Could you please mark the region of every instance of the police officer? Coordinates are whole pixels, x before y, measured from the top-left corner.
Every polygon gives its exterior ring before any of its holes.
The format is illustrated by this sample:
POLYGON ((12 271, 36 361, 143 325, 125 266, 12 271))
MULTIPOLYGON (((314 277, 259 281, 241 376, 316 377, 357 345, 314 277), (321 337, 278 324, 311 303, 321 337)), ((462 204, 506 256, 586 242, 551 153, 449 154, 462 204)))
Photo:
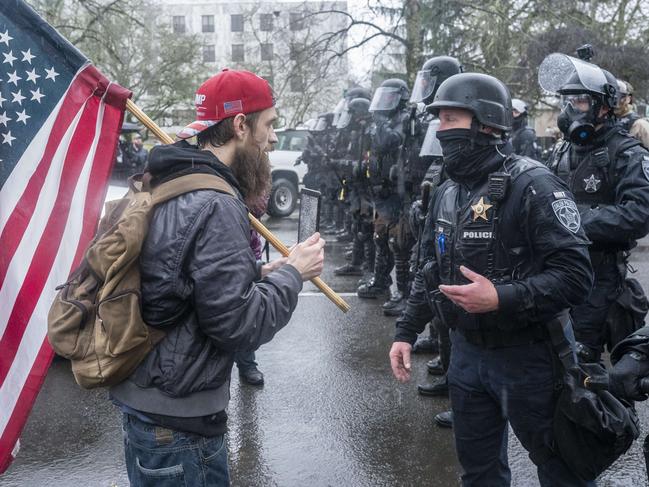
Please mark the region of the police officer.
POLYGON ((624 128, 631 136, 639 140, 643 144, 645 148, 649 148, 649 121, 641 117, 634 111, 633 100, 633 86, 628 82, 617 79, 620 96, 618 106, 614 112, 618 120, 618 124, 624 128))
MULTIPOLYGON (((438 318, 434 318, 430 323, 430 336, 419 338, 413 347, 413 352, 417 352, 428 344, 438 343, 439 357, 429 362, 428 371, 434 375, 442 375, 442 379, 430 384, 419 384, 417 388, 419 393, 426 396, 448 396, 448 388, 446 374, 450 360, 451 347, 448 328, 444 326, 438 318)), ((418 104, 422 103, 427 106, 432 105, 436 93, 440 85, 448 78, 465 70, 456 58, 448 56, 437 56, 426 61, 417 75, 410 102, 418 104)), ((427 167, 427 171, 423 178, 429 186, 431 197, 444 178, 443 173, 443 160, 441 146, 436 135, 440 121, 426 110, 426 116, 422 124, 426 126, 425 135, 421 144, 419 159, 423 167, 427 167)), ((421 241, 422 229, 413 227, 413 234, 419 237, 413 255, 415 262, 415 269, 419 267, 424 253, 421 248, 421 241)), ((434 416, 435 422, 442 427, 452 427, 452 416, 450 411, 445 411, 434 416)), ((419 205, 415 204, 412 211, 416 216, 419 205)), ((410 221, 417 222, 422 220, 413 216, 410 221)))
POLYGON ((374 227, 375 261, 374 273, 369 282, 360 285, 357 290, 357 295, 361 298, 372 299, 387 297, 392 280, 390 274, 395 264, 395 256, 391 250, 390 239, 393 241, 392 249, 396 247, 398 256, 396 274, 399 291, 405 294, 408 280, 410 249, 413 245, 407 221, 399 221, 403 202, 396 189, 397 164, 405 140, 409 117, 407 105, 410 96, 410 92, 405 82, 399 79, 389 79, 384 81, 376 91, 369 108, 374 120, 374 131, 368 171, 370 178, 374 210, 374 227))
MULTIPOLYGON (((626 268, 628 251, 636 246, 636 239, 641 238, 649 232, 649 152, 615 122, 614 110, 617 105, 617 80, 609 73, 592 64, 560 54, 551 54, 543 62, 539 71, 539 80, 543 88, 561 95, 561 112, 558 117, 558 125, 564 135, 564 142, 555 150, 549 165, 556 174, 567 183, 577 203, 584 231, 591 242, 589 249, 595 277, 595 285, 587 300, 571 310, 580 360, 587 362, 597 362, 609 335, 620 334, 606 329, 606 320, 612 305, 625 289, 626 268), (556 76, 558 63, 569 67, 563 76, 556 76)), ((616 343, 609 343, 610 349, 616 343)))
POLYGON ((322 229, 331 229, 334 225, 334 205, 330 195, 332 194, 330 171, 326 163, 334 132, 333 120, 335 115, 332 111, 318 115, 314 128, 308 132, 307 142, 300 159, 307 165, 307 172, 304 177, 304 183, 307 188, 316 189, 320 191, 322 195, 322 209, 320 227, 322 229))
POLYGON ((348 143, 340 155, 339 165, 345 169, 345 188, 348 192, 349 208, 352 218, 352 230, 353 244, 351 262, 335 269, 333 274, 340 275, 363 275, 362 265, 367 256, 366 270, 373 273, 374 259, 373 228, 372 221, 372 208, 367 171, 367 167, 371 138, 371 115, 369 111, 370 100, 360 97, 350 101, 345 112, 340 117, 337 124, 337 128, 348 135, 348 143))
POLYGON ((516 98, 512 100, 512 109, 513 118, 511 140, 514 152, 516 154, 538 160, 541 158, 541 152, 536 140, 536 134, 535 130, 527 125, 528 121, 528 107, 526 103, 516 98))
POLYGON ((328 163, 334 177, 333 181, 336 182, 335 205, 336 210, 335 214, 337 227, 337 231, 334 233, 337 241, 346 242, 351 242, 353 238, 351 230, 352 223, 351 214, 348 210, 350 205, 349 194, 349 189, 347 185, 349 177, 348 167, 339 165, 340 160, 344 158, 350 143, 350 133, 346 128, 340 129, 339 124, 340 118, 348 115, 348 107, 350 102, 356 98, 362 98, 370 100, 371 94, 367 89, 360 87, 355 87, 345 91, 343 99, 339 102, 334 111, 334 118, 333 123, 336 128, 336 134, 333 141, 329 155, 328 163))
POLYGON ((508 486, 511 480, 507 459, 508 422, 537 465, 540 485, 584 485, 557 456, 536 456, 551 446, 556 380, 546 323, 563 310, 584 300, 592 281, 585 236, 580 225, 579 212, 566 186, 541 163, 514 155, 505 135, 511 130, 511 98, 505 85, 489 75, 462 72, 441 84, 431 108, 440 117, 439 138, 449 179, 436 192, 425 230, 428 261, 416 275, 404 314, 397 320, 395 340, 389 355, 395 377, 404 382, 410 379, 412 342, 433 314, 431 304, 451 329, 452 349, 449 378, 456 448, 463 469, 462 480, 465 486, 508 486))

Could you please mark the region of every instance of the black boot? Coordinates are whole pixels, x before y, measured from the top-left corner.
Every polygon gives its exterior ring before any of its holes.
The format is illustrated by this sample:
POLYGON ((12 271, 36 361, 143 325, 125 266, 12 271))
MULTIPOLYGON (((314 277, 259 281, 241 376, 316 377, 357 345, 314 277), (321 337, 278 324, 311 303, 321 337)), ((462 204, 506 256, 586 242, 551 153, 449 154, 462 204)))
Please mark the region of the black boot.
POLYGON ((416 386, 420 395, 433 397, 448 396, 449 391, 448 386, 448 382, 446 376, 440 381, 432 384, 420 385, 416 386))
POLYGON ((384 303, 383 303, 382 307, 384 310, 393 308, 394 306, 402 300, 403 296, 401 292, 398 289, 391 292, 390 299, 384 303))
POLYGON ((436 424, 440 427, 445 428, 453 428, 453 414, 451 410, 445 411, 434 416, 434 420, 436 424))
POLYGON ((431 360, 427 362, 428 373, 432 375, 436 375, 441 376, 445 374, 445 371, 442 363, 441 356, 431 360))
POLYGON ((363 259, 363 244, 358 237, 354 239, 352 251, 351 262, 335 269, 333 274, 343 276, 362 276, 363 274, 361 266, 363 259))
POLYGON ((357 291, 358 297, 365 299, 375 299, 388 296, 391 279, 390 274, 393 264, 390 251, 387 242, 387 238, 378 236, 375 239, 375 263, 374 276, 368 283, 360 285, 357 291))
POLYGON ((429 335, 427 336, 420 336, 414 344, 411 352, 415 354, 419 354, 428 353, 433 354, 439 352, 439 346, 438 341, 434 338, 429 335))

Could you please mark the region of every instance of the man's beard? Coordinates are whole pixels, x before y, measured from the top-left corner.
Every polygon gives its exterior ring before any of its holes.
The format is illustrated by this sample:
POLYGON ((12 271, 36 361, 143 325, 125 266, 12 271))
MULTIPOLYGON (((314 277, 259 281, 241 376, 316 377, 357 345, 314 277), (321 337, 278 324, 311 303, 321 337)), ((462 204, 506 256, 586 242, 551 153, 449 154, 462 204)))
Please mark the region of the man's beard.
POLYGON ((230 167, 239 185, 244 197, 244 200, 251 210, 255 210, 262 204, 261 214, 265 211, 265 208, 272 184, 272 178, 268 153, 255 146, 235 148, 233 162, 230 167))

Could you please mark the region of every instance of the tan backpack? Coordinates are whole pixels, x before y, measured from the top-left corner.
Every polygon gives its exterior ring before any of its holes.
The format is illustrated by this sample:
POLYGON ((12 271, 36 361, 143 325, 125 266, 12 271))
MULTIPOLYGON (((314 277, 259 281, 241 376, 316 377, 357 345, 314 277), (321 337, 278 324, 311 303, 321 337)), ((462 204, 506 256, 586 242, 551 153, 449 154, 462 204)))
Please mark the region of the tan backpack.
POLYGON ((48 338, 56 353, 70 360, 77 384, 87 389, 114 385, 126 379, 151 350, 166 335, 163 331, 150 327, 142 320, 141 307, 139 256, 148 231, 153 208, 157 205, 185 193, 202 189, 211 189, 235 196, 232 187, 220 177, 206 174, 191 174, 163 183, 150 192, 142 189, 142 181, 129 180, 129 191, 123 199, 106 203, 106 213, 100 222, 97 234, 87 249, 83 260, 66 283, 56 288, 58 292, 48 314, 48 338))

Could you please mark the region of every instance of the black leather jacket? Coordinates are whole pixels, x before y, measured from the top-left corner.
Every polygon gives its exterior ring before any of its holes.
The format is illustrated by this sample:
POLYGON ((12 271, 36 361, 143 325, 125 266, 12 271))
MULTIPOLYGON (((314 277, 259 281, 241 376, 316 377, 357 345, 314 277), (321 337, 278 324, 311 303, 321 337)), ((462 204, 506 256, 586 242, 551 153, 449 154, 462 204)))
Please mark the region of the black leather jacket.
MULTIPOLYGON (((235 350, 254 350, 271 339, 289 320, 296 306, 302 282, 299 272, 288 264, 259 281, 259 268, 250 246, 250 229, 246 207, 241 199, 209 190, 201 190, 182 195, 159 206, 155 210, 141 255, 141 266, 143 315, 148 325, 166 330, 167 335, 146 358, 129 380, 111 389, 114 398, 135 410, 169 416, 204 416, 224 410, 229 399, 229 381, 235 350)), ((219 175, 237 189, 236 181, 228 168, 209 152, 196 149, 185 143, 178 143, 171 146, 158 146, 153 151, 147 167, 157 182, 190 172, 207 172, 219 175)))

